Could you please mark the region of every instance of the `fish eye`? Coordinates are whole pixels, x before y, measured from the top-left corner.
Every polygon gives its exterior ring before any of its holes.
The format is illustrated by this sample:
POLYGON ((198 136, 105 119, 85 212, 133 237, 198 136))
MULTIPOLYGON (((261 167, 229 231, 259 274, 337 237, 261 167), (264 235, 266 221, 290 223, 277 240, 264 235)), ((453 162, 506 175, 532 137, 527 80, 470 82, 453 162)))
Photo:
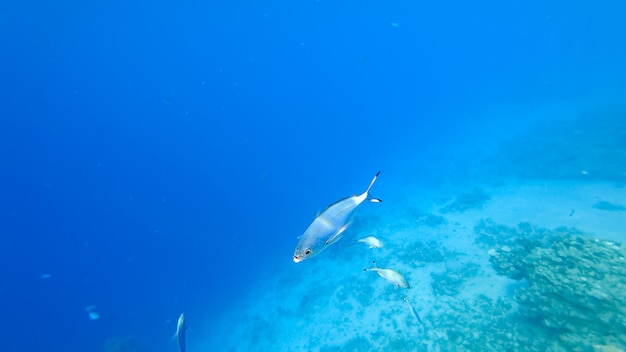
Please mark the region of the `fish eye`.
POLYGON ((309 255, 311 253, 311 249, 309 248, 307 248, 304 253, 305 255, 309 255))

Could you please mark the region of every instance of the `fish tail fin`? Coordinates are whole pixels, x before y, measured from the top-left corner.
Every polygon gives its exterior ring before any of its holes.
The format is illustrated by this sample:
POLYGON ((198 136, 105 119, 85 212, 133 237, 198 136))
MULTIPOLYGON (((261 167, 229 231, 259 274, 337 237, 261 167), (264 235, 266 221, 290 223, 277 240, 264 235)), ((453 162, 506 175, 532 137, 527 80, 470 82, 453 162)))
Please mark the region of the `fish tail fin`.
POLYGON ((369 201, 377 203, 382 202, 382 200, 377 198, 370 198, 369 196, 369 192, 373 185, 377 179, 381 171, 378 171, 371 181, 368 187, 364 193, 362 194, 365 195, 365 198, 371 200, 369 201))
POLYGON ((372 267, 370 268, 364 268, 364 271, 377 271, 378 269, 378 268, 375 261, 372 261, 372 267))
POLYGON ((365 192, 366 194, 369 193, 370 190, 373 185, 377 179, 377 178, 379 175, 381 171, 380 172, 379 170, 373 178, 365 192))

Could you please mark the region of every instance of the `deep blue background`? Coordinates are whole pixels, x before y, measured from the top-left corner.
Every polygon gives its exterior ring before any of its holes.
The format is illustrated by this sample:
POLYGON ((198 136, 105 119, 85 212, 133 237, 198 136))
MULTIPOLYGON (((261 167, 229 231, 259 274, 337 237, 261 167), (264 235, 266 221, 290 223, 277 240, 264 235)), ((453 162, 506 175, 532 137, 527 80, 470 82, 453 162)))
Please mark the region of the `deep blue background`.
POLYGON ((485 118, 474 112, 486 107, 511 105, 529 109, 553 102, 592 99, 623 94, 626 75, 626 5, 621 1, 489 1, 476 4, 464 1, 433 2, 399 1, 230 1, 40 2, 7 0, 0 3, 0 344, 2 351, 101 351, 106 337, 135 335, 149 351, 175 350, 169 340, 180 312, 215 320, 249 290, 271 262, 289 264, 297 236, 304 230, 317 210, 333 200, 361 190, 379 168, 391 179, 394 170, 418 167, 436 150, 462 150, 466 140, 486 125, 502 126, 504 133, 521 123, 504 116, 485 118), (84 308, 95 304, 103 317, 90 322, 84 308))

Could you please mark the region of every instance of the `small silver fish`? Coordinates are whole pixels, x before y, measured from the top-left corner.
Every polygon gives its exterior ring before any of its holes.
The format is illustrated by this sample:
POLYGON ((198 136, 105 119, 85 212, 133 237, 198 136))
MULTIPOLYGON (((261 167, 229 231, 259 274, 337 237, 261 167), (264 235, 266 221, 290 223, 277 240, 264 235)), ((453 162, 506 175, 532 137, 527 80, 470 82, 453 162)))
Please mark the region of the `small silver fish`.
POLYGON ((185 320, 185 316, 184 313, 181 313, 178 319, 177 325, 177 329, 175 335, 177 339, 178 344, 180 352, 185 352, 186 348, 186 332, 187 328, 185 320))
POLYGON ((376 263, 373 262, 374 267, 370 268, 365 268, 364 271, 377 271, 378 275, 382 277, 397 287, 406 288, 410 288, 410 286, 406 279, 402 275, 396 271, 391 269, 385 269, 376 267, 376 263))
POLYGON ((365 244, 368 245, 368 248, 383 248, 383 243, 379 240, 376 238, 372 236, 367 236, 367 237, 357 240, 357 242, 360 242, 365 244))
POLYGON ((422 324, 422 321, 417 311, 409 301, 407 296, 406 298, 404 299, 407 303, 409 307, 409 309, 414 318, 421 324, 422 324))
POLYGON ((85 308, 86 309, 84 310, 88 312, 89 319, 92 320, 96 320, 100 318, 100 315, 95 305, 91 305, 85 308))
POLYGON ((366 200, 373 202, 381 202, 380 199, 369 197, 369 192, 380 173, 380 170, 374 177, 365 191, 361 194, 348 197, 329 205, 327 209, 316 217, 301 237, 294 251, 293 260, 296 263, 314 256, 318 254, 341 238, 343 233, 349 226, 353 215, 358 207, 366 200))

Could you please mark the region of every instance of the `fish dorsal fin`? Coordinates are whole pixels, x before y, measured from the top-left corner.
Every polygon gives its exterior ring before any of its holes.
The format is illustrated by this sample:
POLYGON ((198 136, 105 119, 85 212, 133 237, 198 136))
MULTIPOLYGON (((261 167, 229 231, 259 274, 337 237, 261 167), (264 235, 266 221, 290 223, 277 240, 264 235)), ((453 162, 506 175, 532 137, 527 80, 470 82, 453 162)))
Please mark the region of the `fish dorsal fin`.
POLYGON ((364 193, 367 194, 368 194, 371 188, 375 182, 381 171, 378 171, 374 177, 373 178, 368 187, 364 193))
POLYGON ((372 261, 372 267, 370 268, 364 268, 364 271, 377 271, 380 269, 377 266, 375 261, 372 261))
POLYGON ((355 197, 355 195, 350 196, 346 197, 345 197, 328 205, 326 209, 327 209, 333 206, 346 200, 350 198, 355 197))
POLYGON ((371 200, 369 201, 374 202, 378 203, 383 201, 377 198, 370 198, 369 196, 369 192, 373 185, 377 179, 380 173, 380 171, 378 171, 371 181, 369 185, 365 191, 360 195, 359 194, 358 198, 361 198, 361 202, 367 200, 371 200))
POLYGON ((378 203, 383 201, 382 200, 377 198, 369 198, 368 194, 371 188, 375 182, 380 173, 380 171, 377 172, 377 173, 371 181, 368 187, 365 192, 364 192, 360 195, 353 195, 346 197, 343 198, 328 205, 327 209, 350 198, 358 198, 362 197, 362 200, 358 201, 358 202, 357 206, 359 204, 366 199, 368 199, 372 202, 378 203))

